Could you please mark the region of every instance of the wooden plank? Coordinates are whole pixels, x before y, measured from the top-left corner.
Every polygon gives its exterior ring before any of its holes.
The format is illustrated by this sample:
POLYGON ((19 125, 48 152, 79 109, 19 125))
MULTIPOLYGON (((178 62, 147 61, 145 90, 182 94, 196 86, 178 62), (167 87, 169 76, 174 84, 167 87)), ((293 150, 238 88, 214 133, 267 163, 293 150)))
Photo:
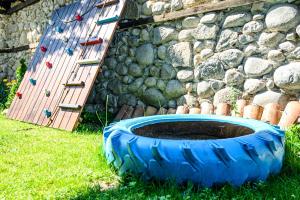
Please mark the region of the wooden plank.
MULTIPOLYGON (((77 97, 77 104, 85 104, 91 91, 91 90, 100 68, 91 66, 89 71, 87 75, 86 82, 87 86, 89 84, 88 90, 83 90, 77 89, 75 90, 77 94, 73 96, 77 97)), ((108 36, 103 38, 106 38, 103 43, 99 48, 97 48, 95 52, 100 52, 99 58, 104 58, 107 52, 109 45, 113 38, 113 34, 115 31, 117 27, 117 22, 116 22, 106 25, 108 30, 108 31, 104 34, 108 36)), ((71 116, 69 122, 66 127, 65 129, 68 130, 75 130, 73 129, 76 128, 71 125, 77 122, 79 115, 80 117, 80 112, 73 112, 71 116)), ((123 13, 125 6, 126 0, 121 0, 119 4, 116 7, 118 15, 121 16, 123 13)), ((101 59, 102 61, 103 63, 103 59, 101 59)))
POLYGON ((59 103, 59 107, 62 109, 72 109, 77 110, 82 108, 82 106, 77 104, 65 104, 61 103, 60 105, 59 103))
MULTIPOLYGON (((23 80, 20 85, 19 87, 19 91, 23 92, 23 101, 15 101, 15 99, 10 107, 9 112, 7 116, 13 119, 21 120, 17 117, 22 111, 22 107, 25 107, 26 104, 31 96, 31 92, 29 89, 30 85, 28 81, 29 77, 33 75, 36 72, 37 66, 41 59, 42 55, 42 54, 39 50, 41 45, 46 42, 48 41, 51 36, 51 32, 52 28, 51 26, 48 26, 47 30, 45 31, 43 36, 36 50, 31 62, 28 66, 27 72, 25 74, 23 80), (25 105, 23 105, 23 102, 25 102, 25 105)), ((52 18, 56 20, 57 16, 53 14, 52 18)), ((58 10, 62 10, 65 8, 61 8, 58 10)))
POLYGON ((24 9, 24 8, 39 2, 41 0, 27 0, 23 2, 18 4, 15 6, 11 8, 6 11, 6 14, 10 15, 20 10, 24 9))
POLYGON ((203 4, 200 5, 194 4, 194 6, 189 8, 160 15, 148 17, 141 18, 133 20, 123 20, 120 24, 120 28, 121 30, 125 30, 129 28, 134 27, 140 26, 152 23, 159 23, 167 21, 173 20, 194 15, 208 12, 222 10, 252 4, 252 3, 263 2, 262 0, 224 0, 226 1, 214 2, 210 2, 203 4))
POLYGON ((66 87, 84 87, 85 85, 86 84, 82 81, 78 82, 74 82, 64 83, 63 85, 66 87))
POLYGON ((175 11, 161 15, 155 16, 153 18, 155 23, 156 22, 162 22, 166 21, 173 20, 189 16, 199 14, 213 11, 224 10, 230 8, 238 7, 247 5, 259 2, 264 2, 261 0, 224 0, 226 1, 222 1, 211 3, 207 3, 189 8, 183 10, 175 11))
POLYGON ((77 64, 82 65, 87 65, 96 64, 100 64, 100 60, 98 59, 81 59, 83 60, 79 60, 78 59, 77 64))
POLYGON ((100 3, 96 4, 97 9, 98 8, 102 8, 106 6, 109 6, 114 5, 119 3, 119 0, 105 0, 100 3))
MULTIPOLYGON (((43 106, 52 110, 54 115, 60 102, 58 102, 61 95, 65 92, 64 87, 62 84, 67 82, 76 64, 76 60, 80 57, 80 46, 78 46, 79 40, 82 35, 87 35, 88 21, 91 21, 90 16, 93 16, 93 12, 91 12, 86 15, 81 22, 76 21, 71 23, 74 25, 70 28, 74 30, 68 35, 69 39, 67 46, 73 48, 74 52, 73 56, 68 56, 65 52, 61 55, 61 59, 58 64, 62 69, 56 72, 55 77, 57 77, 49 82, 49 86, 53 85, 52 89, 57 94, 52 98, 47 100, 42 103, 43 106)), ((37 124, 46 125, 50 120, 41 115, 40 114, 35 120, 37 124)), ((86 9, 89 5, 85 5, 83 9, 86 9)), ((72 12, 75 13, 77 12, 72 12)))
MULTIPOLYGON (((61 39, 61 34, 57 34, 55 31, 55 26, 61 26, 65 31, 67 33, 73 31, 71 27, 69 28, 58 19, 56 17, 56 24, 52 27, 50 41, 44 44, 48 49, 46 53, 42 56, 38 66, 39 66, 37 72, 34 76, 37 81, 38 79, 38 85, 35 87, 31 87, 30 89, 33 95, 29 98, 28 102, 23 110, 21 115, 19 116, 20 120, 27 121, 35 124, 34 120, 39 114, 43 114, 42 110, 47 109, 51 111, 51 109, 47 107, 42 107, 40 106, 44 99, 48 99, 42 91, 46 90, 50 91, 50 94, 56 94, 56 92, 52 90, 47 84, 49 80, 53 80, 53 74, 58 71, 60 66, 57 62, 61 57, 59 56, 63 51, 65 45, 61 39), (50 70, 45 67, 46 61, 53 61, 53 68, 50 70)), ((66 11, 62 10, 64 14, 68 17, 72 17, 74 12, 81 10, 81 5, 78 3, 71 6, 64 8, 66 11)))
POLYGON ((30 46, 28 45, 24 45, 22 46, 10 48, 8 48, 0 49, 0 53, 15 53, 21 51, 29 50, 30 48, 30 46))
POLYGON ((125 113, 125 114, 122 119, 125 120, 123 119, 128 119, 132 118, 133 112, 134 112, 134 108, 131 106, 129 106, 126 112, 125 113))
MULTIPOLYGON (((78 104, 82 103, 86 104, 85 103, 89 93, 93 85, 100 68, 100 66, 95 66, 89 65, 91 66, 86 66, 80 69, 78 79, 80 80, 84 79, 87 86, 87 90, 83 90, 79 88, 74 90, 70 95, 69 98, 73 100, 70 101, 74 102, 74 99, 78 104), (83 101, 78 101, 79 98, 83 101)), ((87 57, 95 57, 98 53, 98 57, 103 61, 104 55, 109 45, 110 37, 112 37, 115 29, 116 23, 112 23, 110 24, 104 25, 97 27, 98 35, 104 38, 103 44, 100 46, 92 47, 87 57)), ((75 127, 71 124, 76 124, 77 120, 80 115, 80 112, 66 113, 62 116, 67 120, 61 122, 61 127, 64 127, 64 129, 72 131, 75 127)), ((122 8, 122 6, 115 5, 110 7, 105 8, 107 14, 100 18, 106 18, 110 16, 114 16, 116 12, 120 8, 122 8)))
MULTIPOLYGON (((62 127, 64 126, 64 123, 68 123, 66 118, 64 117, 65 113, 67 115, 71 115, 69 114, 73 112, 71 111, 65 111, 59 110, 53 124, 50 125, 55 128, 62 127)), ((95 16, 91 19, 90 23, 89 23, 92 29, 93 29, 92 27, 98 28, 95 24, 94 22, 98 19, 100 14, 102 15, 102 16, 106 14, 106 12, 99 12, 99 10, 95 8, 94 10, 95 14, 92 15, 95 16)), ((84 80, 76 77, 80 76, 80 70, 85 69, 87 68, 85 67, 83 68, 78 65, 77 64, 78 70, 78 72, 77 73, 72 75, 71 80, 76 81, 84 81, 86 85, 85 89, 86 88, 90 86, 85 82, 87 81, 84 80)), ((74 90, 69 90, 67 94, 64 94, 64 99, 63 97, 62 102, 67 103, 73 103, 75 102, 71 102, 73 91, 74 90)), ((88 46, 87 48, 86 46, 86 51, 89 51, 89 49, 94 48, 96 48, 96 46, 88 46)), ((86 38, 88 36, 86 35, 82 38, 86 38)), ((89 30, 87 30, 87 33, 91 31, 89 30)), ((73 125, 73 127, 75 123, 76 124, 75 122, 73 125)), ((82 39, 81 37, 80 39, 82 39)))
POLYGON ((125 105, 123 105, 118 113, 114 119, 114 121, 120 121, 122 119, 126 112, 129 106, 125 105))

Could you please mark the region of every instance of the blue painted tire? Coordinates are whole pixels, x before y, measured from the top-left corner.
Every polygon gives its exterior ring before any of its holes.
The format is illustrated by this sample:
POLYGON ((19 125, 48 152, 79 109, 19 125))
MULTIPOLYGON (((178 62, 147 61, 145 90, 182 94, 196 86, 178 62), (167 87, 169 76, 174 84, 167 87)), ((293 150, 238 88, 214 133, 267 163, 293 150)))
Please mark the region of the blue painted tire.
POLYGON ((259 121, 240 118, 219 116, 201 115, 156 115, 158 116, 143 117, 121 121, 104 128, 104 151, 109 164, 111 164, 118 170, 120 175, 128 173, 137 174, 146 179, 156 179, 160 180, 173 179, 179 184, 189 181, 202 186, 207 187, 228 183, 234 186, 239 186, 248 181, 265 181, 269 175, 279 173, 281 169, 284 155, 285 134, 279 128, 259 121), (142 136, 135 134, 133 130, 150 125, 167 122, 206 122, 213 122, 228 123, 253 129, 253 133, 246 135, 223 139, 209 139, 205 140, 195 139, 162 139, 142 136))

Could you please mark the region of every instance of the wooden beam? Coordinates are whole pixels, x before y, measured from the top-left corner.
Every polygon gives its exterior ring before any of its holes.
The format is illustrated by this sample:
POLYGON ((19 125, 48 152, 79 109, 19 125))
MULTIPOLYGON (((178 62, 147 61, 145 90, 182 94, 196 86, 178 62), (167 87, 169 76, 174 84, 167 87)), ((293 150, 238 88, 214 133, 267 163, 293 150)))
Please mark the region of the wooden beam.
POLYGON ((230 8, 238 7, 247 5, 258 2, 262 2, 264 0, 224 0, 226 1, 222 1, 214 3, 207 3, 189 8, 164 14, 162 15, 154 16, 154 22, 161 22, 168 21, 185 17, 197 14, 199 14, 214 11, 222 10, 230 8))
POLYGON ((23 46, 16 47, 10 48, 0 49, 0 53, 15 53, 20 51, 29 50, 30 48, 30 46, 29 45, 25 45, 23 46))
POLYGON ((20 3, 15 6, 11 8, 6 11, 6 14, 11 15, 11 14, 20 10, 24 8, 34 4, 40 1, 41 0, 27 0, 24 2, 20 3))
POLYGON ((223 1, 214 3, 207 3, 195 6, 181 10, 168 13, 151 17, 141 18, 134 20, 124 20, 119 23, 120 30, 125 30, 131 27, 135 27, 144 25, 152 23, 160 23, 162 22, 174 20, 198 14, 227 9, 237 7, 248 5, 253 3, 262 2, 264 1, 262 0, 227 0, 223 1))
POLYGON ((103 8, 104 7, 113 5, 119 3, 119 0, 112 0, 106 1, 108 0, 104 1, 106 0, 102 1, 101 3, 96 4, 96 7, 99 8, 103 8))

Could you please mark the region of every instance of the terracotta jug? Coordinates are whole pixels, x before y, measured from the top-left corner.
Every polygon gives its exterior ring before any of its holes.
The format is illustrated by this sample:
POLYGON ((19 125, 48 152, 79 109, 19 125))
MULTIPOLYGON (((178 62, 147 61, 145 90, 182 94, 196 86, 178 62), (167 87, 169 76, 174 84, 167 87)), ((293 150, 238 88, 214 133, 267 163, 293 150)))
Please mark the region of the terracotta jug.
POLYGON ((251 105, 253 104, 249 105, 248 105, 244 107, 243 119, 244 118, 253 119, 260 120, 262 115, 263 109, 263 107, 256 105, 251 105))
POLYGON ((215 113, 216 111, 216 115, 220 115, 229 116, 230 114, 230 105, 227 103, 219 103, 217 106, 215 113))
POLYGON ((237 100, 234 111, 232 107, 231 115, 237 117, 243 117, 244 112, 244 108, 248 103, 248 101, 243 99, 239 99, 241 100, 237 100))
POLYGON ((178 106, 177 111, 176 109, 176 114, 188 114, 189 113, 189 109, 187 105, 183 105, 185 106, 178 106))
POLYGON ((194 107, 196 108, 190 108, 189 113, 190 114, 201 114, 201 110, 202 109, 198 108, 194 107))
POLYGON ((132 116, 133 118, 140 117, 144 116, 144 111, 145 113, 144 107, 140 105, 138 105, 135 109, 135 110, 132 116))
POLYGON ((281 106, 277 103, 268 103, 264 108, 264 109, 261 120, 265 122, 267 122, 274 125, 277 125, 281 117, 281 106))
POLYGON ((300 116, 300 102, 296 101, 292 101, 288 103, 284 111, 280 120, 279 125, 282 129, 286 129, 287 128, 296 122, 300 116))
POLYGON ((210 103, 206 102, 202 102, 204 103, 201 103, 201 114, 213 114, 214 108, 214 106, 210 103))

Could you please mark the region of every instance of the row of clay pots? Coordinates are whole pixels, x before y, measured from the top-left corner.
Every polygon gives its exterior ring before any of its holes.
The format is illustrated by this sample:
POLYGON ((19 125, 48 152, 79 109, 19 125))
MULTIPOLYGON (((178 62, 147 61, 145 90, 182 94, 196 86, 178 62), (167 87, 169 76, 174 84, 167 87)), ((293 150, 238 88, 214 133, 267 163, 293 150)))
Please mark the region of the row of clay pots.
POLYGON ((178 106, 177 109, 171 108, 167 109, 163 108, 157 109, 151 106, 147 106, 145 110, 143 106, 138 106, 135 108, 125 105, 120 110, 115 119, 117 121, 123 119, 135 118, 135 117, 156 115, 171 114, 213 114, 227 116, 243 117, 244 118, 259 120, 275 125, 279 125, 280 127, 284 129, 297 122, 300 118, 300 102, 296 101, 292 101, 288 103, 284 110, 279 104, 275 103, 271 103, 267 104, 264 108, 260 106, 252 104, 248 104, 247 100, 238 100, 234 107, 233 107, 226 103, 222 103, 218 104, 215 108, 211 103, 207 102, 202 103, 199 108, 197 107, 190 108, 186 105, 178 106))
POLYGON ((295 123, 300 117, 300 102, 296 101, 292 101, 287 104, 286 108, 282 112, 283 108, 279 104, 275 103, 271 103, 267 104, 264 108, 260 106, 252 104, 248 104, 247 100, 238 100, 234 108, 226 103, 222 103, 218 104, 215 109, 211 103, 205 102, 201 104, 200 108, 189 108, 186 105, 182 106, 178 106, 177 111, 176 109, 176 114, 213 114, 227 116, 243 117, 244 118, 259 120, 275 125, 278 125, 283 128, 286 128, 295 123))

